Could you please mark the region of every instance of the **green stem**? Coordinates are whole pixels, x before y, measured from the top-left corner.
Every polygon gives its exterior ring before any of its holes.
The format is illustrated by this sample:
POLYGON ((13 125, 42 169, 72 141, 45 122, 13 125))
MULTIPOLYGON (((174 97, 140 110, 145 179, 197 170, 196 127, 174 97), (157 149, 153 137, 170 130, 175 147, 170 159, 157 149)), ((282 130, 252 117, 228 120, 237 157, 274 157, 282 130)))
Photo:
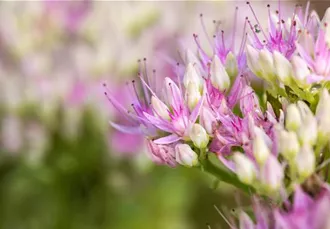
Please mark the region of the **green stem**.
POLYGON ((206 159, 201 162, 202 168, 205 171, 219 179, 219 180, 232 185, 244 191, 245 193, 250 194, 255 192, 255 190, 251 187, 241 182, 235 174, 227 170, 216 166, 210 161, 206 159))

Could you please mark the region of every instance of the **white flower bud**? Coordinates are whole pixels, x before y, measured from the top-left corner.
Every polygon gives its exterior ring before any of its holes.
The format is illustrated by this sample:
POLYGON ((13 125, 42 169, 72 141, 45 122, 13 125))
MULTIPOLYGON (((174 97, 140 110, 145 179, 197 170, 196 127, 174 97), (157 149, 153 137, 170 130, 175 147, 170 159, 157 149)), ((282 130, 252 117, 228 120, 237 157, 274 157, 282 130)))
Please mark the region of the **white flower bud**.
POLYGON ((275 71, 273 57, 271 53, 266 49, 264 49, 259 52, 259 62, 261 70, 263 74, 263 78, 264 78, 272 82, 276 79, 275 76, 275 71))
POLYGON ((308 177, 312 174, 313 174, 315 170, 315 166, 316 162, 315 155, 310 145, 306 144, 301 148, 301 150, 297 156, 296 161, 296 165, 297 171, 299 176, 302 180, 308 177))
POLYGON ((270 154, 270 150, 267 145, 265 138, 264 140, 263 132, 264 131, 259 128, 255 128, 255 136, 253 140, 253 154, 256 160, 259 165, 263 165, 267 159, 270 154), (256 131, 257 130, 259 131, 256 131))
POLYGON ((252 184, 256 176, 256 169, 253 163, 248 157, 243 154, 239 152, 235 152, 233 156, 233 159, 235 163, 235 167, 236 169, 235 171, 238 177, 243 183, 248 184, 252 184))
POLYGON ((215 117, 210 109, 206 107, 205 107, 201 110, 200 119, 200 124, 202 125, 209 135, 212 135, 213 133, 213 123, 217 122, 216 121, 216 117, 215 117))
POLYGON ((310 75, 310 72, 306 63, 301 57, 297 56, 293 56, 291 61, 292 63, 293 70, 294 74, 293 75, 296 82, 300 87, 307 88, 309 85, 306 81, 307 76, 310 75))
POLYGON ((315 114, 318 124, 318 134, 319 132, 321 138, 326 139, 330 133, 330 100, 329 91, 328 93, 327 89, 323 89, 321 95, 319 102, 316 109, 316 114, 315 114))
POLYGON ((262 167, 260 175, 260 179, 261 183, 267 191, 272 192, 279 190, 282 184, 284 176, 283 168, 275 156, 271 154, 268 158, 266 164, 262 167))
POLYGON ((175 158, 178 163, 185 166, 190 167, 198 165, 198 156, 191 148, 188 144, 179 144, 175 146, 175 152, 176 158, 175 158))
POLYGON ((227 73, 218 56, 214 55, 210 68, 210 77, 212 85, 216 88, 221 91, 223 91, 229 88, 230 84, 230 79, 227 73))
POLYGON ((298 135, 299 139, 302 144, 314 145, 316 143, 317 137, 317 122, 314 116, 310 115, 309 115, 305 117, 302 124, 299 128, 298 131, 298 135))
POLYGON ((202 149, 207 147, 209 141, 209 137, 205 129, 199 124, 193 124, 190 130, 189 134, 190 138, 193 142, 196 147, 202 149))
POLYGON ((167 120, 170 120, 170 117, 168 107, 160 100, 154 96, 152 96, 151 101, 152 106, 153 108, 160 117, 167 120))
POLYGON ((279 80, 286 85, 288 85, 291 83, 292 79, 292 67, 288 59, 279 52, 278 51, 274 51, 273 55, 276 72, 277 75, 279 80))
POLYGON ((191 82, 195 83, 198 87, 198 89, 201 89, 202 85, 202 80, 200 76, 198 74, 193 64, 191 63, 190 62, 186 68, 186 69, 183 80, 183 85, 184 83, 185 88, 188 88, 190 82, 191 82))
POLYGON ((309 107, 306 103, 302 101, 298 101, 297 104, 297 106, 300 112, 302 118, 302 122, 304 120, 306 116, 313 116, 313 114, 309 107))
POLYGON ((278 144, 280 153, 289 161, 291 161, 295 159, 297 154, 299 151, 300 147, 299 143, 298 138, 295 132, 289 131, 291 132, 288 132, 282 129, 278 131, 279 140, 278 144))
POLYGON ((300 126, 302 122, 302 120, 300 112, 296 104, 290 104, 287 108, 286 112, 285 123, 286 128, 291 131, 296 131, 300 126))
POLYGON ((251 45, 247 45, 247 51, 246 49, 247 58, 247 62, 249 69, 257 76, 262 78, 261 71, 259 64, 259 54, 257 50, 253 47, 251 45))
POLYGON ((237 76, 238 72, 238 67, 237 60, 235 56, 232 52, 229 52, 226 57, 225 63, 225 67, 228 74, 231 78, 233 78, 237 76))
POLYGON ((192 82, 191 81, 188 85, 188 87, 186 93, 186 101, 187 99, 188 106, 190 110, 193 110, 199 101, 201 97, 201 95, 198 87, 196 83, 192 82))

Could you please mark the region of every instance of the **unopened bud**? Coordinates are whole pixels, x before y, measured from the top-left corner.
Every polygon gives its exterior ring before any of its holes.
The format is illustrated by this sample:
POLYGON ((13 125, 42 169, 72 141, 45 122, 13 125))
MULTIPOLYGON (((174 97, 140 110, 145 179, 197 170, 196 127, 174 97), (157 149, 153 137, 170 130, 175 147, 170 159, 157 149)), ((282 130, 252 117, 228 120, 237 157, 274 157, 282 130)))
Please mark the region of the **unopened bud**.
POLYGON ((201 95, 198 87, 196 83, 192 82, 191 81, 188 85, 188 87, 186 93, 186 97, 188 104, 189 109, 192 110, 193 110, 199 101, 201 97, 201 95))
POLYGON ((276 81, 275 80, 275 71, 273 57, 271 53, 266 49, 264 49, 260 51, 259 56, 259 63, 263 74, 263 78, 264 78, 272 82, 276 81))
POLYGON ((213 57, 210 69, 210 77, 212 85, 216 88, 221 91, 223 91, 229 88, 230 84, 230 79, 227 73, 218 56, 214 55, 214 57, 213 57))
POLYGON ((275 68, 279 80, 286 85, 288 85, 291 83, 292 79, 292 68, 291 64, 286 57, 281 54, 280 52, 276 51, 274 51, 273 55, 275 68))
POLYGON ((307 76, 310 75, 310 71, 306 63, 301 57, 297 56, 293 56, 291 62, 292 60, 293 73, 295 74, 293 75, 296 82, 300 87, 307 88, 309 85, 306 81, 307 76))
POLYGON ((290 104, 287 108, 285 120, 285 125, 288 130, 292 131, 296 131, 300 126, 302 122, 301 115, 299 110, 296 104, 290 104))
POLYGON ((263 165, 267 159, 270 154, 270 149, 269 149, 265 140, 262 133, 264 131, 259 128, 255 128, 255 136, 253 142, 253 154, 256 160, 259 165, 263 165), (256 131, 257 130, 259 131, 256 131))
POLYGON ((314 116, 310 115, 309 115, 305 117, 302 124, 298 130, 298 135, 299 139, 302 144, 314 145, 316 143, 317 139, 317 122, 314 116))
POLYGON ((304 122, 304 119, 308 116, 313 116, 313 114, 309 107, 306 103, 302 101, 298 101, 297 104, 297 106, 300 112, 302 118, 302 122, 304 122))
POLYGON ((193 124, 190 130, 189 137, 190 135, 190 138, 193 142, 196 147, 199 148, 203 149, 207 147, 209 141, 209 137, 205 129, 199 124, 193 124))
POLYGON ((152 106, 153 108, 160 117, 167 120, 170 120, 170 117, 168 107, 159 99, 154 96, 152 96, 151 101, 152 106))
POLYGON ((238 73, 238 66, 236 58, 232 52, 229 52, 226 58, 225 65, 226 70, 229 76, 232 78, 236 77, 238 73))
POLYGON ((235 152, 233 156, 233 159, 235 163, 235 171, 238 177, 243 183, 248 184, 252 184, 256 176, 256 169, 253 163, 248 157, 243 154, 239 152, 235 152))
POLYGON ((249 69, 257 76, 262 78, 261 71, 259 64, 259 54, 257 50, 253 47, 251 45, 247 45, 247 51, 246 49, 247 58, 247 62, 249 69))
POLYGON ((266 192, 270 192, 272 193, 280 189, 281 186, 283 181, 284 175, 283 169, 281 165, 277 159, 274 155, 270 155, 267 160, 266 164, 262 167, 260 176, 260 180, 266 192))
POLYGON ((329 91, 328 93, 327 89, 323 89, 321 93, 321 96, 318 104, 316 110, 316 114, 315 114, 318 124, 318 132, 321 139, 322 137, 322 140, 326 140, 327 139, 329 134, 330 134, 330 100, 329 91))
POLYGON ((186 68, 186 70, 184 76, 183 81, 185 88, 188 88, 189 84, 189 83, 193 82, 192 83, 196 84, 198 89, 201 89, 202 84, 202 80, 200 76, 198 74, 193 64, 191 63, 190 62, 186 68))
POLYGON ((296 166, 299 177, 302 180, 308 177, 312 174, 313 174, 315 170, 315 166, 316 162, 315 155, 310 145, 306 144, 301 148, 301 150, 297 156, 296 161, 296 166))
POLYGON ((300 147, 299 143, 298 138, 295 132, 290 131, 290 132, 283 130, 279 130, 278 134, 279 138, 279 140, 278 144, 280 153, 286 158, 289 162, 294 160, 296 157, 296 156, 299 151, 300 147))
POLYGON ((206 107, 205 107, 201 110, 200 119, 200 123, 204 128, 209 135, 212 135, 213 133, 213 126, 216 121, 216 117, 215 117, 210 109, 206 107))
POLYGON ((188 144, 179 144, 175 146, 175 151, 176 159, 177 163, 178 163, 185 166, 190 167, 198 165, 198 156, 191 148, 188 144))

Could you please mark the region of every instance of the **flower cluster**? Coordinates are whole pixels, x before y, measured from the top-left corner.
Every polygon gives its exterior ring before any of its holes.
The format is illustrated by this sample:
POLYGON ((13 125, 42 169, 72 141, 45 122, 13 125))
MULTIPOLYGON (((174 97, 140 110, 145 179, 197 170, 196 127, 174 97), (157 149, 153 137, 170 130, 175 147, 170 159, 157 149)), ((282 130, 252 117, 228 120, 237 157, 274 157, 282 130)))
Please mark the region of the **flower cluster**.
MULTIPOLYGON (((267 29, 262 28, 251 3, 247 2, 247 6, 251 11, 257 23, 254 27, 250 18, 246 18, 239 48, 235 45, 237 38, 237 23, 238 7, 235 12, 235 27, 230 36, 216 29, 213 41, 208 39, 213 52, 210 56, 203 48, 197 34, 193 36, 197 49, 197 55, 190 50, 185 51, 180 62, 174 67, 175 74, 164 78, 148 73, 147 69, 141 70, 138 77, 140 83, 134 81, 126 86, 132 97, 131 108, 127 108, 118 102, 111 91, 107 90, 106 95, 113 105, 128 121, 130 125, 110 122, 114 128, 127 133, 144 134, 151 158, 157 163, 174 167, 180 165, 188 167, 196 166, 243 190, 282 203, 277 208, 271 207, 272 218, 265 220, 256 211, 257 226, 243 213, 240 218, 240 228, 328 228, 327 213, 317 214, 320 220, 309 222, 310 216, 322 211, 329 207, 329 192, 327 184, 329 155, 330 109, 328 76, 329 68, 329 34, 328 21, 330 10, 327 10, 322 22, 315 12, 309 13, 309 3, 304 13, 302 6, 296 5, 292 16, 285 18, 280 7, 272 13, 271 6, 267 6, 269 14, 267 29), (321 181, 322 193, 312 197, 302 191, 301 186, 316 176, 321 181), (249 81, 254 76, 261 78, 265 84, 264 90, 255 92, 249 81), (222 163, 223 167, 217 167, 210 161, 215 156, 222 163), (294 196, 292 205, 289 197, 294 196), (300 220, 295 223, 296 216, 300 220)), ((202 26, 206 26, 201 15, 202 26)))

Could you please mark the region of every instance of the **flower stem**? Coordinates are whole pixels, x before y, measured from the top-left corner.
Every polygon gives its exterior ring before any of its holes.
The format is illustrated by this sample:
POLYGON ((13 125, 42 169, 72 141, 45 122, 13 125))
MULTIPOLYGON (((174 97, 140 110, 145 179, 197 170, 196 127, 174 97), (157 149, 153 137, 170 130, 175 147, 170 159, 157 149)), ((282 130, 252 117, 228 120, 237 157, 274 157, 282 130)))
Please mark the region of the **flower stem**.
POLYGON ((255 192, 255 190, 251 187, 241 182, 235 174, 225 169, 218 167, 212 163, 212 162, 207 159, 201 162, 202 167, 203 171, 205 171, 219 179, 219 180, 232 185, 244 191, 245 193, 250 194, 255 192))

